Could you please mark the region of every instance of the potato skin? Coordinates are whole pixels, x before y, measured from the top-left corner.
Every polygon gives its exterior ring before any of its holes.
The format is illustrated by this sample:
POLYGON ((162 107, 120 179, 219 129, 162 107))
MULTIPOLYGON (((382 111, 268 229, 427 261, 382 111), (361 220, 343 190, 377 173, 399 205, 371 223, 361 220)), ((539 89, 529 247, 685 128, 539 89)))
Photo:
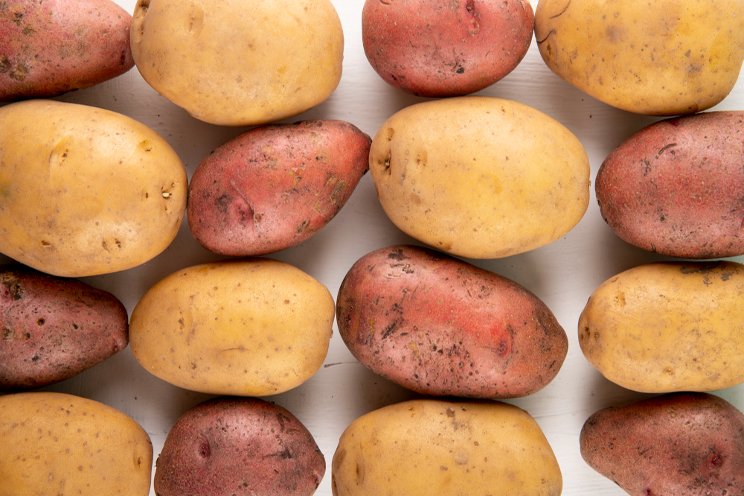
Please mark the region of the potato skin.
POLYGON ((586 358, 609 380, 623 387, 640 392, 655 393, 682 391, 709 391, 727 388, 744 382, 744 307, 741 303, 744 297, 744 265, 733 262, 696 262, 676 263, 669 262, 642 265, 623 272, 607 280, 591 296, 579 318, 579 343, 586 358))
POLYGON ((603 409, 591 416, 583 426, 580 436, 581 454, 588 464, 633 496, 658 496, 662 495, 691 496, 705 495, 719 496, 744 494, 744 415, 720 397, 702 393, 674 393, 640 401, 627 405, 603 409))
POLYGON ((28 392, 0 396, 0 437, 3 441, 3 448, 0 452, 0 496, 45 496, 63 494, 126 496, 147 496, 149 492, 153 451, 149 436, 133 419, 113 408, 99 402, 67 394, 47 392, 28 392))
POLYGON ((744 171, 741 144, 744 140, 744 111, 723 111, 705 113, 661 121, 641 130, 629 138, 606 158, 597 175, 596 192, 603 218, 618 236, 629 243, 647 250, 670 256, 689 258, 717 258, 744 255, 744 171))
POLYGON ((683 2, 668 0, 649 2, 645 0, 625 0, 621 2, 608 2, 604 0, 540 0, 535 11, 535 35, 542 58, 552 71, 581 90, 607 104, 630 112, 653 115, 672 115, 692 113, 710 108, 725 98, 735 85, 744 59, 744 4, 739 0, 687 0, 683 2))
POLYGON ((487 496, 497 494, 520 496, 557 496, 561 494, 562 480, 560 469, 550 446, 539 426, 528 413, 514 406, 498 402, 451 402, 432 400, 412 400, 384 407, 366 414, 352 422, 342 434, 332 462, 332 490, 334 496, 404 495, 409 496, 487 496))
POLYGON ((138 0, 131 27, 132 51, 137 68, 143 77, 155 90, 200 120, 219 125, 256 125, 276 121, 305 111, 327 99, 335 89, 341 79, 344 40, 341 22, 330 0, 225 0, 218 2, 199 0, 138 0))
POLYGON ((126 11, 111 0, 55 0, 37 1, 17 0, 0 3, 0 102, 36 97, 51 97, 73 90, 89 87, 125 73, 134 65, 130 49, 129 32, 131 17, 126 11))
POLYGON ((532 39, 534 17, 531 5, 526 0, 469 0, 461 2, 435 2, 419 0, 404 0, 390 1, 366 0, 362 13, 362 35, 365 54, 373 68, 387 83, 417 95, 432 97, 463 95, 478 91, 500 80, 515 68, 526 54, 532 39))
POLYGON ((184 216, 187 193, 185 169, 179 157, 166 141, 148 127, 124 115, 95 107, 47 100, 30 100, 0 107, 0 148, 4 156, 0 164, 0 252, 23 264, 53 275, 68 277, 80 277, 111 273, 135 267, 155 257, 168 247, 177 234, 184 216))
POLYGON ((325 286, 292 265, 268 259, 244 259, 239 261, 208 263, 185 268, 168 276, 150 288, 134 308, 130 321, 130 347, 135 357, 145 369, 154 375, 179 387, 203 393, 248 396, 263 396, 281 393, 298 386, 311 377, 320 367, 327 354, 334 316, 333 299, 325 286))
POLYGON ((343 206, 368 168, 368 157, 371 138, 346 121, 302 121, 296 124, 268 126, 251 130, 222 145, 201 163, 192 177, 189 190, 188 220, 192 235, 206 248, 219 254, 245 256, 262 255, 297 245, 308 239, 329 222, 343 206))
POLYGON ((126 347, 128 342, 128 318, 126 309, 115 296, 79 281, 54 277, 19 266, 1 266, 0 271, 0 327, 2 331, 0 342, 0 389, 16 389, 40 387, 69 378, 101 362, 126 347))
POLYGON ((392 222, 400 229, 417 240, 447 253, 470 258, 499 258, 529 251, 559 239, 579 222, 588 207, 590 179, 589 162, 583 146, 571 132, 549 116, 518 102, 489 97, 465 96, 419 103, 400 110, 382 125, 372 142, 369 166, 381 205, 392 222))
POLYGON ((182 415, 169 432, 156 464, 154 487, 157 496, 180 496, 190 494, 207 494, 215 496, 310 496, 315 492, 325 472, 325 460, 310 432, 291 412, 277 405, 254 398, 217 398, 198 405, 182 415))
POLYGON ((411 246, 394 246, 370 252, 355 263, 342 282, 337 299, 337 319, 340 335, 354 356, 374 372, 402 386, 423 394, 481 398, 508 398, 528 395, 545 386, 558 373, 567 353, 567 336, 547 306, 534 295, 514 282, 459 260, 422 248, 411 246))

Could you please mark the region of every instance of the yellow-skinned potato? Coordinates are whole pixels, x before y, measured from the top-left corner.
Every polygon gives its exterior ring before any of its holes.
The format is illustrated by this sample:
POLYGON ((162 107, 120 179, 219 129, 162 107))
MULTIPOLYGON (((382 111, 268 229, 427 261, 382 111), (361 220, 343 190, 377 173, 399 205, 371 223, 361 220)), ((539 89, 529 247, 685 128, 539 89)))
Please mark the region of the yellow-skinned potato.
POLYGON ((344 40, 340 20, 330 0, 224 0, 217 2, 209 0, 138 0, 131 27, 131 46, 135 63, 143 78, 156 90, 196 118, 213 124, 228 125, 256 125, 278 120, 303 112, 327 99, 340 82, 344 40))
POLYGON ((147 496, 149 492, 153 451, 149 436, 134 420, 113 408, 95 401, 63 393, 32 392, 0 396, 0 438, 2 442, 0 453, 0 496, 100 495, 113 496, 147 496))
POLYGON ((146 126, 128 117, 111 111, 82 105, 45 100, 33 100, 0 107, 0 252, 24 264, 50 274, 68 277, 82 277, 121 271, 141 264, 160 254, 175 238, 184 216, 187 191, 186 171, 178 156, 166 141, 146 126))
POLYGON ((682 391, 712 391, 744 383, 744 266, 735 262, 689 263, 654 263, 633 268, 609 279, 593 293, 580 317, 579 326, 579 342, 585 356, 607 379, 623 387, 640 392, 655 393, 682 391))
POLYGON ((342 435, 332 461, 332 488, 334 496, 458 496, 462 495, 475 496, 503 495, 516 496, 558 496, 562 490, 562 476, 553 452, 538 424, 528 413, 514 406, 499 402, 481 403, 413 400, 388 406, 369 413, 355 420, 342 435))
POLYGON ((525 252, 555 241, 575 226, 586 211, 589 199, 589 163, 582 144, 570 131, 549 116, 518 102, 490 97, 459 97, 416 104, 399 111, 385 122, 373 140, 370 155, 370 169, 382 207, 393 223, 404 232, 424 243, 451 254, 473 258, 498 258, 525 252))
POLYGON ((558 75, 584 92, 614 107, 637 113, 655 115, 670 115, 692 113, 712 107, 728 95, 736 83, 744 58, 744 3, 739 0, 663 0, 650 2, 645 0, 540 0, 536 9, 535 32, 540 52, 547 65, 558 75))
POLYGON ((261 396, 281 393, 299 385, 311 377, 320 367, 327 353, 335 310, 333 298, 323 285, 299 269, 283 262, 265 259, 249 259, 240 261, 209 263, 186 268, 168 276, 150 289, 133 310, 130 322, 130 344, 132 352, 142 366, 154 375, 179 387, 204 393, 249 396, 261 396))

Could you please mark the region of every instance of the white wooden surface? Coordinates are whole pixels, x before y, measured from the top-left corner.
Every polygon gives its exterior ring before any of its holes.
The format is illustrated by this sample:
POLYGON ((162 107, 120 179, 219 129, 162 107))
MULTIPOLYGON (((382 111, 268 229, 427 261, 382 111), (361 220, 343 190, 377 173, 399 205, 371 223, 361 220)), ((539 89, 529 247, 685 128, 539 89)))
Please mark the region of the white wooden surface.
MULTIPOLYGON (((578 226, 559 241, 529 253, 498 260, 476 261, 478 265, 513 279, 531 290, 550 306, 569 336, 569 353, 559 374, 551 384, 532 396, 510 401, 530 412, 539 422, 554 450, 564 475, 564 494, 601 496, 623 494, 613 483, 594 472, 581 459, 577 437, 587 416, 603 407, 642 396, 607 382, 585 361, 577 342, 577 320, 589 295, 605 279, 625 269, 659 258, 634 248, 617 239, 601 219, 593 191, 589 210, 578 226)), ((269 398, 292 411, 310 429, 326 458, 328 468, 317 494, 331 496, 331 460, 341 433, 354 418, 375 408, 411 397, 406 391, 372 375, 351 356, 335 330, 325 365, 311 380, 291 392, 269 398)), ((518 100, 553 116, 574 132, 585 145, 591 161, 593 179, 605 155, 635 131, 657 119, 617 111, 579 92, 550 72, 541 60, 534 41, 528 54, 518 68, 504 80, 479 93, 518 100)), ((151 437, 156 459, 168 431, 179 415, 208 396, 178 389, 146 373, 127 350, 75 378, 48 388, 98 400, 124 411, 142 425, 151 437)), ((354 261, 371 250, 396 243, 411 241, 388 221, 377 202, 371 179, 366 175, 341 213, 321 232, 301 246, 280 252, 273 257, 295 264, 325 284, 335 296, 342 278, 354 261)), ((201 159, 217 146, 245 130, 240 128, 223 128, 199 122, 152 90, 135 70, 99 86, 58 98, 98 106, 126 114, 154 128, 166 138, 180 155, 191 175, 201 159)), ((372 136, 394 111, 421 100, 387 86, 370 68, 361 45, 361 11, 364 0, 334 0, 345 30, 345 53, 343 78, 333 97, 318 107, 289 121, 311 118, 335 118, 350 121, 372 136)), ((114 293, 131 310, 144 292, 159 279, 180 268, 218 258, 204 251, 192 238, 185 224, 173 245, 153 261, 130 271, 85 279, 89 283, 114 293)), ((731 94, 716 109, 744 109, 744 76, 731 94)), ((718 393, 744 411, 744 384, 718 393)), ((136 0, 117 0, 131 14, 136 0)))

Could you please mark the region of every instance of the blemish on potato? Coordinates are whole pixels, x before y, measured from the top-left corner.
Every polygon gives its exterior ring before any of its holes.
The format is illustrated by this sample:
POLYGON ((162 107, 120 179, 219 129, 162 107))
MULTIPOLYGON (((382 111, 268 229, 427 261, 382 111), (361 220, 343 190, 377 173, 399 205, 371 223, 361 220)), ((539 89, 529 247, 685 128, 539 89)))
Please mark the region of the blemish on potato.
MULTIPOLYGON (((657 157, 658 158, 666 151, 678 146, 678 144, 676 143, 669 143, 659 149, 656 155, 657 157)), ((674 154, 674 151, 671 151, 672 154, 674 154)))
POLYGON ((0 59, 0 74, 6 73, 9 72, 10 68, 12 67, 12 63, 8 57, 4 55, 0 59))
POLYGON ((144 152, 148 152, 152 151, 153 147, 153 144, 148 140, 142 140, 138 145, 144 152))
POLYGON ((365 477, 365 469, 363 460, 357 459, 355 467, 356 483, 357 487, 363 485, 365 477))
POLYGON ((300 234, 304 232, 309 226, 310 223, 309 220, 303 220, 303 222, 295 229, 296 234, 300 234))
POLYGON ((626 303, 625 293, 621 291, 616 294, 614 300, 617 306, 623 307, 627 304, 626 303))
POLYGON ((346 190, 347 185, 345 181, 340 180, 334 186, 330 196, 332 204, 336 205, 340 205, 346 190))
POLYGON ((188 20, 188 30, 192 35, 196 36, 200 34, 203 28, 204 20, 204 12, 202 8, 195 4, 191 4, 191 9, 189 13, 188 20))
POLYGON ((201 458, 208 458, 211 454, 211 448, 209 442, 206 440, 202 440, 199 445, 198 449, 198 453, 201 458))
POLYGON ((12 277, 3 277, 2 283, 8 292, 9 296, 14 300, 20 300, 23 296, 23 290, 22 286, 18 280, 12 277))

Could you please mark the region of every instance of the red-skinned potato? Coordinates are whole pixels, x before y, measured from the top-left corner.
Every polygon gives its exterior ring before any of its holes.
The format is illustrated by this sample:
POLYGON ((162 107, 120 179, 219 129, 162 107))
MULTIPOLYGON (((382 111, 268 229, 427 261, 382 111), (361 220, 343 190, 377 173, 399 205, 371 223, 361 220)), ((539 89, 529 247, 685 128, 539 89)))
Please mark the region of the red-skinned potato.
POLYGON ((616 234, 625 241, 643 249, 670 256, 689 258, 714 258, 744 255, 744 111, 718 111, 665 120, 651 125, 634 134, 608 156, 597 174, 596 193, 603 217, 616 234))
POLYGON ((580 436, 581 454, 588 464, 633 496, 658 496, 741 495, 744 491, 744 415, 723 399, 706 393, 674 393, 621 406, 603 409, 593 415, 586 421, 580 436))
POLYGON ((295 416, 280 406, 254 398, 217 398, 198 405, 182 415, 169 432, 157 461, 153 487, 158 496, 210 495, 216 496, 309 496, 314 493, 325 473, 325 460, 309 431, 295 416))
POLYGON ((549 308, 533 294, 512 281, 464 262, 427 249, 410 246, 394 246, 369 253, 356 262, 343 280, 337 299, 337 321, 341 337, 357 359, 374 372, 402 386, 423 394, 483 398, 505 398, 523 396, 535 392, 552 380, 559 370, 567 353, 567 336, 549 308))
POLYGON ((308 239, 329 222, 343 206, 368 168, 368 157, 371 139, 356 127, 344 121, 325 120, 321 121, 306 121, 289 125, 276 125, 253 129, 222 145, 201 163, 191 179, 189 196, 188 219, 192 235, 206 248, 221 255, 246 256, 266 254, 296 245, 308 239))
POLYGON ((432 97, 462 95, 475 92, 500 80, 515 68, 527 52, 532 38, 534 14, 527 0, 468 0, 458 1, 402 0, 366 0, 362 14, 362 31, 365 54, 373 68, 387 83, 417 95, 432 97))
POLYGON ((0 340, 0 389, 20 389, 40 387, 69 378, 101 362, 126 347, 128 342, 128 323, 126 309, 114 295, 79 281, 50 276, 21 266, 0 267, 0 326, 2 333, 0 340))
POLYGON ((129 45, 129 31, 131 16, 112 0, 62 0, 42 1, 16 0, 0 2, 0 101, 8 101, 26 98, 55 96, 66 92, 91 86, 120 75, 132 68, 134 64, 129 45))

